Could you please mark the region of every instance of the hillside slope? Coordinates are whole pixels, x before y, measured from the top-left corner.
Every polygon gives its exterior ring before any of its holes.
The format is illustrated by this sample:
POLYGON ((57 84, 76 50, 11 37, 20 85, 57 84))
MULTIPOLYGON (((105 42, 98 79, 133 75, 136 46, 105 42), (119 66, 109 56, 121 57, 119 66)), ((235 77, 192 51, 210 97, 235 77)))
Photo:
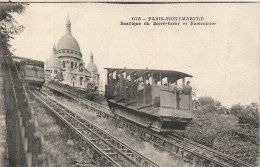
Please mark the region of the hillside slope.
POLYGON ((234 105, 229 109, 222 106, 221 103, 209 97, 202 97, 198 99, 200 106, 192 111, 193 119, 184 131, 177 131, 175 132, 194 141, 217 150, 231 155, 242 160, 256 165, 259 164, 259 112, 258 107, 255 102, 249 105, 243 106, 239 104, 234 105))

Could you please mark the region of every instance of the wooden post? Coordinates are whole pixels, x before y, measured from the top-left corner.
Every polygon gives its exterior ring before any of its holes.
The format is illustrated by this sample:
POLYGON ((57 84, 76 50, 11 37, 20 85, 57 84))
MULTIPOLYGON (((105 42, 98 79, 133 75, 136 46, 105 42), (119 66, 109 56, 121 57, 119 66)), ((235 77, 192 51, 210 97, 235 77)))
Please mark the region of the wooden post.
POLYGON ((161 71, 160 73, 160 80, 162 86, 162 80, 161 71))
POLYGON ((151 74, 151 78, 152 84, 150 85, 154 85, 154 76, 152 71, 151 74))
POLYGON ((108 68, 107 70, 107 85, 109 85, 109 78, 110 80, 109 73, 110 75, 108 68))
POLYGON ((106 87, 105 92, 106 97, 109 98, 111 95, 111 85, 110 80, 109 71, 107 68, 107 83, 106 87))
POLYGON ((170 91, 170 86, 169 77, 167 77, 167 81, 168 91, 170 91))
POLYGON ((131 94, 131 98, 130 96, 131 103, 133 100, 133 94, 134 88, 133 90, 134 84, 134 75, 132 72, 130 75, 131 89, 130 88, 131 94))
POLYGON ((121 71, 119 75, 120 75, 120 81, 119 79, 120 83, 120 89, 119 93, 120 91, 119 98, 120 100, 122 97, 122 90, 123 84, 122 86, 123 82, 123 76, 121 71))
POLYGON ((27 152, 30 153, 32 153, 33 137, 34 128, 33 121, 34 120, 30 119, 28 125, 28 131, 27 135, 28 141, 28 145, 27 143, 28 148, 27 152))
POLYGON ((185 78, 184 76, 182 80, 183 82, 183 89, 185 85, 185 78))
POLYGON ((146 79, 147 79, 146 75, 147 74, 143 75, 143 81, 144 85, 143 94, 143 104, 146 104, 146 90, 147 86, 146 83, 146 79))
POLYGON ((38 157, 39 149, 40 141, 40 137, 38 133, 34 131, 33 138, 32 153, 32 166, 37 167, 38 167, 38 157))
POLYGON ((151 73, 151 83, 152 81, 151 88, 151 98, 152 106, 154 106, 154 99, 153 95, 152 91, 153 93, 154 83, 154 75, 152 71, 151 73))

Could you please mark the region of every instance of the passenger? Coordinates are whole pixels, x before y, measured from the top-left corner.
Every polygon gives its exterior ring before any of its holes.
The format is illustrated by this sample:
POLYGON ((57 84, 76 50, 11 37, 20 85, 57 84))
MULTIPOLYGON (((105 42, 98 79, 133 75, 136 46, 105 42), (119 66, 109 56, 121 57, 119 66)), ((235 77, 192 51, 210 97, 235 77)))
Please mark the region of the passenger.
POLYGON ((172 91, 177 91, 177 85, 178 84, 174 83, 170 85, 172 86, 171 87, 172 91))
POLYGON ((183 88, 183 93, 187 95, 191 95, 192 91, 192 87, 190 85, 190 81, 187 81, 185 86, 183 88))
POLYGON ((143 81, 138 79, 137 82, 138 80, 138 84, 137 91, 142 91, 144 89, 144 85, 143 81))
POLYGON ((116 76, 116 82, 115 91, 115 95, 118 97, 120 93, 120 80, 118 76, 116 76))
POLYGON ((120 82, 120 80, 119 76, 116 76, 116 82, 120 82))
POLYGON ((131 85, 131 81, 130 83, 129 79, 126 79, 126 89, 130 87, 131 85))
POLYGON ((143 92, 142 92, 144 88, 144 84, 142 80, 138 79, 137 82, 138 86, 137 84, 137 98, 138 104, 137 102, 138 106, 142 104, 143 102, 143 92))

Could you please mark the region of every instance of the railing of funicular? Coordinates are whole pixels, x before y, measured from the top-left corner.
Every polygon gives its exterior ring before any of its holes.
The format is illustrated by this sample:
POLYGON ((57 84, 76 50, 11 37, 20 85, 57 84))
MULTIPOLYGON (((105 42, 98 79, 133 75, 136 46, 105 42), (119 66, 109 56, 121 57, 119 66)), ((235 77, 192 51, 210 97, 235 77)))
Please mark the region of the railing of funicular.
POLYGON ((5 104, 7 131, 8 157, 9 155, 9 166, 22 166, 35 167, 33 166, 42 167, 49 167, 49 158, 44 154, 43 149, 44 140, 42 135, 43 134, 39 133, 37 120, 34 115, 32 107, 30 105, 30 100, 27 94, 24 84, 19 75, 19 73, 15 65, 11 56, 2 55, 1 59, 2 59, 1 63, 2 71, 4 75, 4 81, 3 85, 5 104))

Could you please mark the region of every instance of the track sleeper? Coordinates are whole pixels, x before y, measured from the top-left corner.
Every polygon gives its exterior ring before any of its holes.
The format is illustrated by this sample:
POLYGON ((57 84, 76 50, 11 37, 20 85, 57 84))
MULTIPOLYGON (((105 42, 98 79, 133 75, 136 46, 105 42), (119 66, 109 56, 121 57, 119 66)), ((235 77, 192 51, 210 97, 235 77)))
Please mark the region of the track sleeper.
POLYGON ((108 155, 117 155, 117 153, 105 153, 108 155))
POLYGON ((98 139, 88 139, 91 141, 98 141, 98 139))
POLYGON ((127 151, 127 149, 118 149, 121 151, 127 151))

